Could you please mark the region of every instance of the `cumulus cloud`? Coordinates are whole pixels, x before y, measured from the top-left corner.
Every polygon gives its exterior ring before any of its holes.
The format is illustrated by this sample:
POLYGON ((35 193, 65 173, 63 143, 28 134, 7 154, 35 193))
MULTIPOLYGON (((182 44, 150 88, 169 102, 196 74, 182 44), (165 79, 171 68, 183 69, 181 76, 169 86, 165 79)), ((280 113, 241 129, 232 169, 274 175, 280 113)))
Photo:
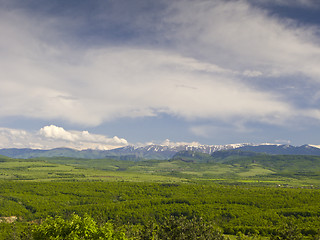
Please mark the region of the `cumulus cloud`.
POLYGON ((81 150, 84 149, 93 149, 106 150, 124 146, 129 145, 126 139, 115 136, 111 138, 107 137, 103 135, 96 134, 92 134, 87 131, 68 131, 60 127, 53 125, 42 127, 38 132, 28 132, 23 130, 6 128, 0 128, 0 148, 25 148, 44 149, 48 149, 60 147, 72 148, 81 150))
POLYGON ((53 126, 55 125, 49 125, 51 126, 46 126, 40 129, 40 131, 39 131, 41 135, 47 138, 49 138, 61 140, 72 141, 78 140, 78 137, 80 137, 76 134, 72 134, 72 133, 65 130, 61 127, 53 126))
POLYGON ((43 127, 39 130, 39 134, 46 139, 56 141, 61 141, 71 144, 70 146, 74 146, 79 145, 75 148, 87 148, 108 149, 128 145, 128 143, 126 139, 115 136, 113 138, 109 138, 103 135, 96 134, 92 134, 87 131, 67 131, 61 127, 53 125, 43 127))

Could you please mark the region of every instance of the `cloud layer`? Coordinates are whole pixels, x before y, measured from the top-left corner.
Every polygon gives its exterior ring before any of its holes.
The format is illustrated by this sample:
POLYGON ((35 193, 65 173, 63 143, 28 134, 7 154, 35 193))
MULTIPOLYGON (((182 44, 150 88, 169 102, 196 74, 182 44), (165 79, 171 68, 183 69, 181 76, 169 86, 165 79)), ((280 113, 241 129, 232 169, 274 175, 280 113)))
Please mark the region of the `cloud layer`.
MULTIPOLYGON (((236 128, 250 122, 256 122, 274 125, 288 125, 304 119, 320 120, 318 89, 320 76, 320 51, 319 30, 317 26, 302 25, 291 19, 283 19, 247 1, 198 1, 183 0, 179 1, 164 1, 164 7, 156 15, 159 21, 152 20, 152 27, 147 20, 152 17, 145 12, 128 26, 132 28, 131 39, 137 38, 124 45, 113 41, 105 34, 95 31, 88 20, 101 23, 99 30, 109 30, 111 22, 121 20, 107 17, 102 8, 88 19, 79 17, 73 22, 73 16, 46 15, 39 13, 33 15, 30 9, 12 7, 0 8, 0 66, 1 81, 0 96, 1 100, 0 117, 24 117, 38 119, 67 121, 81 126, 97 126, 107 121, 114 121, 120 118, 130 118, 156 116, 163 113, 192 122, 217 120, 225 122, 236 128), (299 88, 302 82, 308 82, 312 88, 302 90, 304 95, 309 97, 308 101, 301 97, 301 102, 297 103, 297 94, 293 91, 283 91, 283 89, 299 88), (78 39, 82 26, 86 31, 82 41, 78 39), (139 28, 151 34, 143 36, 137 34, 139 28)), ((119 141, 119 145, 127 144, 120 139, 111 140, 81 132, 69 132, 54 126, 48 126, 41 129, 40 136, 49 139, 70 142, 82 141, 88 143, 95 139, 99 139, 97 144, 119 141)), ((314 2, 300 0, 295 3, 309 6, 314 2)), ((271 3, 283 4, 283 1, 269 1, 271 3)), ((23 131, 16 136, 23 139, 23 131)), ((4 128, 4 132, 12 131, 4 128)))

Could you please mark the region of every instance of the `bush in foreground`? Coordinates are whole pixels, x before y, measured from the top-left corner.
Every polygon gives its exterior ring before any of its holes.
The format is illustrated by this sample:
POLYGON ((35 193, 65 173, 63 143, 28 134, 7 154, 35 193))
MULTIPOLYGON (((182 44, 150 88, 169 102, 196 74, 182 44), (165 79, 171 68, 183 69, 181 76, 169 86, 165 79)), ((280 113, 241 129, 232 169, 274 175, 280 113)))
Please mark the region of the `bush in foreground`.
POLYGON ((33 229, 31 234, 34 240, 44 240, 48 239, 63 240, 76 240, 80 239, 87 240, 127 240, 124 231, 115 231, 112 223, 108 222, 101 226, 98 226, 96 222, 89 216, 81 217, 75 214, 73 214, 70 220, 65 220, 60 217, 54 218, 50 217, 46 219, 43 223, 39 225, 35 225, 33 229))
POLYGON ((47 218, 44 222, 38 225, 34 225, 29 234, 28 233, 29 239, 40 240, 76 240, 80 239, 87 240, 127 240, 131 239, 154 240, 160 240, 164 239, 169 240, 191 240, 195 239, 200 240, 222 240, 226 239, 220 230, 219 230, 211 224, 204 221, 200 218, 189 219, 183 216, 179 217, 173 217, 173 216, 166 218, 161 225, 156 224, 153 222, 141 228, 132 228, 126 232, 125 227, 115 228, 111 221, 100 226, 89 216, 81 217, 73 213, 70 220, 65 220, 60 217, 53 218, 51 217, 47 218))

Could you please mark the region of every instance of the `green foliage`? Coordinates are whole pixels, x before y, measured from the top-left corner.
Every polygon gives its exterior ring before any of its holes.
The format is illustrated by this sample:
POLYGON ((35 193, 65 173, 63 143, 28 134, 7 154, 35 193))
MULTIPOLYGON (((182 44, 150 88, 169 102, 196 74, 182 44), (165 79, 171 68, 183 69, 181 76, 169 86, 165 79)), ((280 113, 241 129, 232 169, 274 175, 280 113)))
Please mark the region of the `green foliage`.
POLYGON ((124 232, 119 231, 115 231, 112 223, 108 222, 101 226, 98 226, 96 222, 88 215, 82 218, 74 213, 69 220, 65 220, 60 217, 53 218, 51 217, 47 218, 43 223, 39 225, 35 225, 32 231, 32 236, 34 240, 49 240, 53 239, 58 240, 76 240, 80 239, 95 240, 126 240, 124 232))
MULTIPOLYGON (((47 240, 51 239, 60 240, 75 240, 79 239, 102 240, 127 240, 124 228, 115 229, 114 225, 110 222, 108 222, 99 227, 93 219, 87 215, 82 218, 75 214, 73 214, 69 220, 65 220, 60 217, 49 217, 41 224, 33 226, 29 238, 33 240, 47 240)), ((186 240, 193 239, 204 240, 208 239, 217 240, 222 240, 226 239, 220 230, 216 227, 200 218, 187 219, 185 216, 177 217, 172 216, 165 219, 165 221, 161 224, 155 224, 153 221, 145 225, 145 227, 138 229, 131 228, 128 235, 135 236, 130 239, 153 240, 186 240)))
POLYGON ((236 156, 228 155, 214 159, 209 155, 183 151, 180 155, 168 161, 153 160, 136 162, 110 159, 99 159, 95 160, 66 158, 21 160, 0 157, 0 205, 0 239, 76 239, 85 236, 104 239, 108 236, 120 239, 224 239, 221 233, 236 236, 232 239, 259 239, 260 235, 275 239, 319 239, 320 230, 320 176, 320 158, 312 156, 272 156, 260 154, 240 153, 236 156), (17 222, 9 223, 4 219, 15 215, 17 222), (42 224, 36 225, 35 222, 40 222, 46 219, 42 224), (48 233, 53 234, 53 238, 47 237, 48 233), (29 225, 35 225, 32 229, 29 225))
POLYGON ((184 216, 180 217, 169 216, 171 217, 166 218, 163 224, 160 226, 153 239, 181 240, 197 239, 202 240, 210 239, 219 240, 224 240, 225 238, 220 230, 219 230, 211 224, 206 222, 201 218, 196 218, 188 219, 184 216))
POLYGON ((60 223, 64 226, 70 226, 70 219, 77 220, 73 213, 83 217, 85 223, 101 230, 104 223, 113 220, 114 232, 118 231, 119 227, 126 226, 126 235, 133 238, 138 236, 159 237, 171 234, 179 234, 179 229, 184 229, 183 232, 191 231, 195 233, 203 231, 202 236, 207 232, 214 234, 217 228, 223 230, 224 234, 235 235, 240 232, 248 236, 260 235, 265 236, 284 237, 290 233, 282 233, 289 229, 286 225, 296 227, 294 232, 305 236, 318 236, 320 227, 320 189, 315 189, 263 187, 208 184, 146 183, 114 182, 29 182, 1 181, 0 186, 0 220, 10 216, 17 216, 17 221, 13 223, 0 223, 0 239, 4 239, 10 232, 19 235, 24 224, 41 220, 51 216, 45 223, 60 223), (181 226, 171 232, 170 227, 175 224, 181 226), (57 219, 53 216, 62 216, 57 219), (96 225, 92 222, 94 218, 96 225))

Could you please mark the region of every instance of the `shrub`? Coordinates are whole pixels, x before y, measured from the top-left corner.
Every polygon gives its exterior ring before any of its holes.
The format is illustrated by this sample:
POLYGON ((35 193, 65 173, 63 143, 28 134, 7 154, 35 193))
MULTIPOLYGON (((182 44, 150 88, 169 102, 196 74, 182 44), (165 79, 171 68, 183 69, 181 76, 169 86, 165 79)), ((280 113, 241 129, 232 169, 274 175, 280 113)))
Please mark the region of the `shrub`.
POLYGON ((127 239, 123 231, 115 231, 112 223, 108 222, 101 226, 98 226, 96 222, 89 216, 84 216, 82 219, 79 215, 73 214, 70 220, 65 220, 60 217, 53 218, 51 217, 47 218, 43 223, 39 225, 35 225, 32 231, 32 236, 34 240, 76 240, 80 239, 87 240, 127 240, 127 239))

